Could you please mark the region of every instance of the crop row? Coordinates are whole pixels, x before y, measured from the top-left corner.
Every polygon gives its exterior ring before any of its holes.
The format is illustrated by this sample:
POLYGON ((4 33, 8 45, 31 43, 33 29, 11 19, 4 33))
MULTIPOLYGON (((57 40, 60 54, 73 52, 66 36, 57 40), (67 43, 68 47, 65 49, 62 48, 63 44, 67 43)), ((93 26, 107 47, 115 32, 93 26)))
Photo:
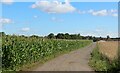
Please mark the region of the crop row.
POLYGON ((3 36, 2 39, 2 68, 5 70, 18 70, 23 66, 29 64, 35 63, 36 62, 41 61, 46 58, 48 58, 52 55, 54 55, 62 53, 66 51, 69 51, 83 47, 91 43, 92 42, 88 40, 84 41, 86 40, 59 40, 51 39, 47 39, 32 37, 17 36, 13 35, 15 36, 3 36))

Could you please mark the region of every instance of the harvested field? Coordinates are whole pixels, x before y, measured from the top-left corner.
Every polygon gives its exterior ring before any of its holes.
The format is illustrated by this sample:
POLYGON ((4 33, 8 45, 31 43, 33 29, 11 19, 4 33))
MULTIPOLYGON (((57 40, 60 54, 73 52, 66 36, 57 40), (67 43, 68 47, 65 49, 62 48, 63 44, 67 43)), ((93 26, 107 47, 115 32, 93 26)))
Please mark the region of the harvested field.
POLYGON ((110 60, 112 60, 118 57, 118 42, 116 41, 105 41, 103 42, 99 41, 98 43, 99 51, 104 55, 110 60))

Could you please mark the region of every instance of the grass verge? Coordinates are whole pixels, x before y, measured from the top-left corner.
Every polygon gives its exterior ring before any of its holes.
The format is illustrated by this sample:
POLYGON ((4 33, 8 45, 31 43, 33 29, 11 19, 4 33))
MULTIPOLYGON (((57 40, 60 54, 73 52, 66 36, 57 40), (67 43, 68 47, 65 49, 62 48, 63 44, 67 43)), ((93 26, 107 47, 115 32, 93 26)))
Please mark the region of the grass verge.
POLYGON ((111 73, 115 73, 120 70, 120 65, 119 67, 120 62, 119 64, 119 59, 115 59, 111 61, 104 55, 102 55, 99 51, 98 43, 96 49, 95 47, 91 54, 91 57, 89 61, 89 65, 96 71, 101 71, 103 73, 109 73, 107 72, 111 73))

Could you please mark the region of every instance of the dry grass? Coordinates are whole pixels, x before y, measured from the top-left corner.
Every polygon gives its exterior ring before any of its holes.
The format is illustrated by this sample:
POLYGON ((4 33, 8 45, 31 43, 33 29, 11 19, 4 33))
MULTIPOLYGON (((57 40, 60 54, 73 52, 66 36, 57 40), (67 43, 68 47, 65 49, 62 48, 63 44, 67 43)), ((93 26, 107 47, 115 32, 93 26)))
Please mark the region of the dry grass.
POLYGON ((107 57, 108 57, 108 59, 112 60, 118 57, 118 42, 116 41, 106 41, 108 42, 104 41, 99 41, 98 43, 99 51, 104 55, 107 57))

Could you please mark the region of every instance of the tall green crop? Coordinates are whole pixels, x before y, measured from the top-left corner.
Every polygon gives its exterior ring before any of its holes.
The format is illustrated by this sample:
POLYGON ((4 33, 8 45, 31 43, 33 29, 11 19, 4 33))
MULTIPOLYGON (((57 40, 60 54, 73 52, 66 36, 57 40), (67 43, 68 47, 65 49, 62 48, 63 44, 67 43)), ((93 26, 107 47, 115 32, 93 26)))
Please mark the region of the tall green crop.
POLYGON ((3 51, 2 58, 2 68, 5 70, 19 70, 20 68, 21 67, 27 64, 36 63, 34 62, 42 61, 43 59, 48 57, 52 55, 56 55, 57 53, 61 53, 65 51, 69 51, 83 47, 91 43, 91 41, 75 40, 61 40, 43 39, 34 37, 30 37, 18 36, 12 35, 14 36, 6 36, 2 37, 2 53, 3 51))

